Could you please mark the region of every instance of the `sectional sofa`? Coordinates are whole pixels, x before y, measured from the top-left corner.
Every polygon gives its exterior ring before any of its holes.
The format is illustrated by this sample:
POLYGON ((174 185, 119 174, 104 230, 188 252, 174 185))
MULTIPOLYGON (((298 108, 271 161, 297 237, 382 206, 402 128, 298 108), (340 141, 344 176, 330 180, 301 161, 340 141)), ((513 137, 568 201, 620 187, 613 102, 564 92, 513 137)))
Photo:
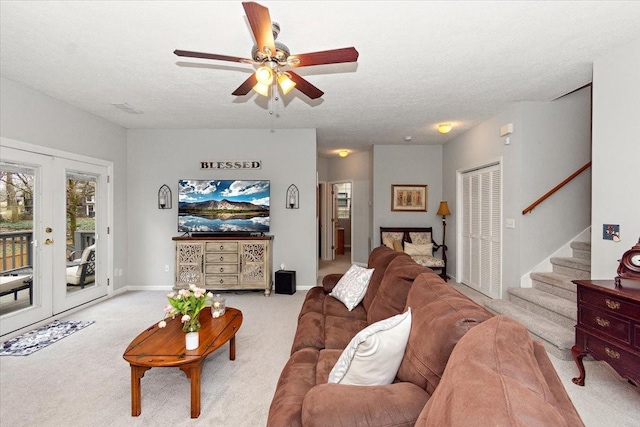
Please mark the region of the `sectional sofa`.
POLYGON ((282 370, 268 415, 267 426, 479 426, 584 426, 555 371, 542 345, 532 340, 522 324, 503 316, 495 316, 450 286, 430 269, 419 265, 406 254, 381 246, 371 252, 367 268, 373 270, 361 302, 351 309, 331 295, 341 275, 325 276, 322 285, 308 291, 300 312, 290 358, 282 370), (387 333, 404 330, 406 346, 395 341, 385 347, 387 333), (379 354, 400 349, 398 363, 380 363, 379 354), (396 323, 382 332, 376 331, 363 340, 361 334, 391 321, 396 323), (359 342, 353 356, 354 341, 359 342), (379 383, 378 376, 387 378, 379 383))

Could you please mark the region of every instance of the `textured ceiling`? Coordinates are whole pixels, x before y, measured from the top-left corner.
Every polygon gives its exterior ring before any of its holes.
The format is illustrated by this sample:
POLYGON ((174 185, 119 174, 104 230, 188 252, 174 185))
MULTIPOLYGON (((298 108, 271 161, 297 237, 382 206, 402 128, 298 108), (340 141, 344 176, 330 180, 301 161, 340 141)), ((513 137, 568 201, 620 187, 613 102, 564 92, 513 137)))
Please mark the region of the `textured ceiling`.
POLYGON ((240 1, 43 1, 1 1, 0 6, 0 75, 35 89, 126 128, 317 128, 319 154, 330 155, 341 147, 363 152, 373 144, 406 144, 404 136, 412 136, 411 144, 441 144, 520 101, 549 101, 591 82, 592 62, 617 47, 640 37, 640 2, 602 1, 544 2, 262 1, 282 30, 277 40, 287 45, 293 54, 353 46, 360 52, 358 63, 299 68, 297 72, 326 93, 321 99, 312 100, 295 90, 277 101, 269 101, 253 92, 241 98, 230 95, 252 72, 252 65, 177 57, 172 53, 175 48, 250 58, 253 39, 240 1), (452 121, 455 129, 445 136, 436 133, 437 122, 452 121), (134 115, 113 107, 112 103, 126 103, 144 113, 134 115))

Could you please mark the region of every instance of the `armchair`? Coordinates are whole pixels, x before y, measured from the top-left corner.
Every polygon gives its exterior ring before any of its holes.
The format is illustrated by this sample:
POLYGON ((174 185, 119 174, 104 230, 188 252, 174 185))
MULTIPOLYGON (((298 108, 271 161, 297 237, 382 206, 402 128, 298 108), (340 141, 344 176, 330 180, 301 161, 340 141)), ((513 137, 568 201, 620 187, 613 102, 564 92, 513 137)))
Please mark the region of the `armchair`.
POLYGON ((86 285, 94 282, 95 278, 95 251, 96 247, 95 244, 85 248, 80 259, 78 264, 73 266, 67 267, 66 271, 67 283, 68 286, 80 286, 82 290, 86 285))

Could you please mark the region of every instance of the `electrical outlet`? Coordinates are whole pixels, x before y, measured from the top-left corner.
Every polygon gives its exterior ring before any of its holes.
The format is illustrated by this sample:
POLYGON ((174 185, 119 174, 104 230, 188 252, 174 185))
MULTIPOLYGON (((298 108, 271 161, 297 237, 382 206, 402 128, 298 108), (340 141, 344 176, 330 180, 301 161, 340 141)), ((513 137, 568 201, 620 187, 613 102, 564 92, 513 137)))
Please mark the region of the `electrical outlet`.
POLYGON ((170 267, 167 263, 167 265, 165 265, 165 272, 169 272, 170 271, 170 267))

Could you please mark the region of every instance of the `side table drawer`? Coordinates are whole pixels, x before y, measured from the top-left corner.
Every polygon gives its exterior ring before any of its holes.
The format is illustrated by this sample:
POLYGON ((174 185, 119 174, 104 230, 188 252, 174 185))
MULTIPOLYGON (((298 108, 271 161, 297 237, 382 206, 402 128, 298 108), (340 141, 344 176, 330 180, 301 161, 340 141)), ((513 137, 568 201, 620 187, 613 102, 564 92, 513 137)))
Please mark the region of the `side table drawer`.
POLYGON ((580 301, 584 302, 609 312, 636 319, 640 318, 640 306, 615 297, 592 291, 588 289, 581 288, 579 294, 580 301))
POLYGON ((635 330, 634 348, 640 351, 640 324, 636 324, 634 328, 635 330))
POLYGON ((621 319, 611 315, 607 312, 600 310, 593 309, 587 306, 579 306, 579 319, 580 325, 594 330, 603 335, 619 340, 628 345, 631 345, 631 325, 629 321, 621 319))

